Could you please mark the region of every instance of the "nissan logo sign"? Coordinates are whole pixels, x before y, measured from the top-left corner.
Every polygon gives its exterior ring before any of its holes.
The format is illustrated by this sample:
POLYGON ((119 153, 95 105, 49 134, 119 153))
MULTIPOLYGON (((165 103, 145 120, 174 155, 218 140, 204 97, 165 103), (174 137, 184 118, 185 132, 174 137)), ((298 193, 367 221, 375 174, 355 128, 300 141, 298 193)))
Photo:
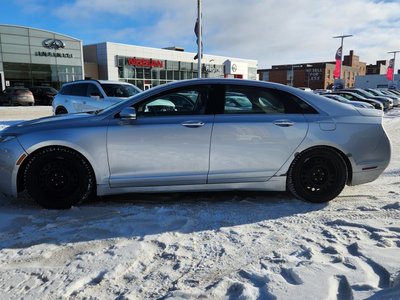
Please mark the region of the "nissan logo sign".
POLYGON ((62 41, 58 39, 47 39, 43 41, 42 44, 45 48, 53 49, 57 50, 61 48, 65 48, 65 43, 62 41))
POLYGON ((232 67, 231 68, 233 73, 235 73, 238 69, 237 65, 236 64, 232 64, 232 67))

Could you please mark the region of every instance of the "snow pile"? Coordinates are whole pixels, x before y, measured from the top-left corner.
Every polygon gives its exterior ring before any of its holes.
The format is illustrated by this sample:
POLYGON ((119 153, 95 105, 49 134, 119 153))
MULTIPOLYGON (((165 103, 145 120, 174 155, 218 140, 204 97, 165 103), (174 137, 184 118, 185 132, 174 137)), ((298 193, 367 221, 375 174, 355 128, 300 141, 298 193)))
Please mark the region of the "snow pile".
POLYGON ((216 299, 400 299, 400 138, 397 131, 400 126, 400 108, 385 115, 384 124, 393 142, 393 158, 386 172, 375 182, 354 187, 347 187, 338 198, 327 204, 312 204, 300 201, 285 193, 226 193, 142 194, 107 197, 98 203, 89 203, 64 211, 52 211, 41 209, 27 197, 16 200, 4 196, 0 198, 0 299, 18 298, 37 299, 191 299, 199 298, 216 299))

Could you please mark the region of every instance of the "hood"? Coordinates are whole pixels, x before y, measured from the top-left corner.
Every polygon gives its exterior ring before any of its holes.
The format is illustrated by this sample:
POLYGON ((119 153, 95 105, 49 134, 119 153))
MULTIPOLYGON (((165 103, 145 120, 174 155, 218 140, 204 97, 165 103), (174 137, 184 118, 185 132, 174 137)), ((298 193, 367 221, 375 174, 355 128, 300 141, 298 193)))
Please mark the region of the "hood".
POLYGON ((29 120, 15 123, 5 128, 1 131, 1 134, 21 134, 43 129, 55 129, 59 128, 72 127, 76 124, 80 124, 82 120, 89 121, 87 120, 96 116, 88 113, 75 113, 77 114, 72 114, 58 115, 29 120))

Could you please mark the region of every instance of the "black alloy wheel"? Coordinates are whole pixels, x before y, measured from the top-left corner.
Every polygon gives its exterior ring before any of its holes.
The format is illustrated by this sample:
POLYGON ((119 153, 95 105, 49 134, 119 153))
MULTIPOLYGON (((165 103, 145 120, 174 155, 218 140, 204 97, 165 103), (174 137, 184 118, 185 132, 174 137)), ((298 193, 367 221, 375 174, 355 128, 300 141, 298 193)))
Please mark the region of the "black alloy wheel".
POLYGON ((24 174, 24 178, 25 186, 29 194, 37 203, 46 208, 53 209, 66 209, 85 200, 93 193, 95 184, 95 179, 93 171, 90 165, 85 158, 71 149, 60 147, 51 147, 40 150, 31 157, 26 166, 24 174))
POLYGON ((296 156, 290 168, 288 175, 288 189, 297 197, 311 202, 320 203, 330 201, 339 195, 346 185, 348 174, 347 166, 343 158, 335 150, 328 148, 316 148, 302 152, 296 156))

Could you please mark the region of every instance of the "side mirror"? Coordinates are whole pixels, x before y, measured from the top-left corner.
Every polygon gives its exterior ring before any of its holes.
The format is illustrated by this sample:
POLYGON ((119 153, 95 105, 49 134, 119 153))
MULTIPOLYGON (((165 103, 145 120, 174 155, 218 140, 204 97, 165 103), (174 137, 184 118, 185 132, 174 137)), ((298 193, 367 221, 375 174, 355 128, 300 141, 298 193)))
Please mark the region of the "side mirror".
POLYGON ((132 107, 124 107, 119 114, 120 118, 123 120, 136 120, 137 116, 136 113, 136 109, 132 107))

